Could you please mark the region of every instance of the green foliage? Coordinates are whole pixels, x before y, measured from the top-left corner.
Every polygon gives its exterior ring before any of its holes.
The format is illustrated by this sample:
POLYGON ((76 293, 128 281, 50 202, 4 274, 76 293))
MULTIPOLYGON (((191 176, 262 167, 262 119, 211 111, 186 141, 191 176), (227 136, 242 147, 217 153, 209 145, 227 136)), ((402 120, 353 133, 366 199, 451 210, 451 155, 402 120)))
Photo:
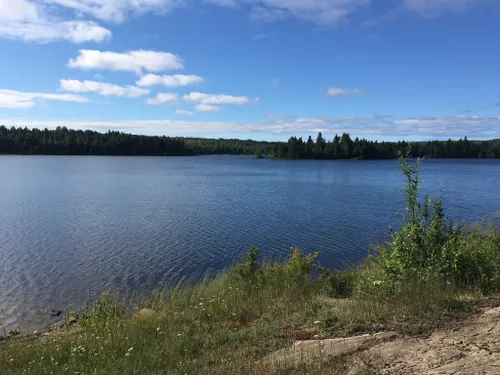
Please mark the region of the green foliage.
POLYGON ((256 159, 260 159, 263 158, 262 152, 260 147, 257 147, 256 151, 255 152, 255 157, 256 159))
POLYGON ((62 155, 137 155, 160 156, 204 155, 221 154, 239 154, 252 155, 257 148, 261 153, 270 154, 274 144, 270 142, 260 142, 248 140, 188 138, 175 137, 135 135, 112 131, 101 133, 93 131, 72 130, 65 127, 58 127, 54 130, 20 128, 0 126, 0 154, 39 154, 62 155))
POLYGON ((112 292, 103 292, 100 299, 91 304, 87 302, 83 310, 80 314, 76 313, 72 313, 72 314, 80 325, 103 325, 107 326, 111 323, 119 321, 124 317, 127 311, 126 306, 126 302, 120 300, 119 292, 116 290, 112 292))
POLYGON ((314 264, 319 254, 318 252, 311 254, 305 255, 301 249, 297 247, 293 247, 292 252, 287 263, 283 267, 289 274, 294 275, 301 277, 305 276, 310 275, 314 268, 314 264))
POLYGON ((480 229, 468 231, 459 226, 455 225, 446 218, 441 199, 432 200, 427 196, 423 202, 419 202, 419 167, 422 159, 418 159, 414 165, 409 160, 411 145, 408 150, 402 154, 399 163, 401 171, 406 181, 404 191, 407 204, 405 213, 400 229, 392 234, 391 239, 387 245, 380 248, 380 255, 383 260, 385 269, 393 287, 406 284, 405 279, 410 275, 418 275, 422 280, 437 275, 446 282, 461 287, 474 288, 487 292, 500 289, 500 244, 498 230, 493 226, 487 231, 480 229))
POLYGON ((242 280, 249 281, 253 281, 257 278, 257 273, 261 270, 260 257, 261 255, 259 250, 252 245, 251 247, 243 256, 243 261, 234 268, 234 273, 242 280))
POLYGON ((334 298, 349 298, 353 296, 357 273, 355 270, 333 271, 325 267, 319 265, 315 267, 320 273, 316 280, 318 289, 322 292, 334 298))
MULTIPOLYGON (((405 142, 379 142, 356 138, 353 141, 349 134, 335 135, 332 141, 326 140, 320 132, 315 143, 310 135, 305 143, 302 138, 292 136, 287 143, 276 143, 273 147, 272 156, 276 158, 299 159, 389 159, 398 158, 399 154, 407 151, 409 145, 405 142)), ((500 158, 500 140, 471 142, 465 138, 457 141, 446 141, 418 142, 411 145, 411 153, 420 157, 425 156, 435 158, 500 158)))

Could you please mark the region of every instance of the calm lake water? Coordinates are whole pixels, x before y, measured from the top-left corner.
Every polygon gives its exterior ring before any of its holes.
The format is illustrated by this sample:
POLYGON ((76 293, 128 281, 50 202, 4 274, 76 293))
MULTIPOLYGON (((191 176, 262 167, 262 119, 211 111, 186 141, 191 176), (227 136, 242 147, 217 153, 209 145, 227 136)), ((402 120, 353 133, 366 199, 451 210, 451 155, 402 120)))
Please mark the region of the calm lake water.
MULTIPOLYGON (((336 267, 361 260, 369 252, 369 245, 386 238, 388 225, 398 225, 397 213, 404 209, 402 194, 398 189, 404 184, 395 161, 295 161, 255 160, 249 157, 218 156, 202 157, 72 157, 50 156, 0 156, 0 327, 13 327, 21 321, 28 325, 48 323, 51 308, 67 311, 80 308, 90 292, 92 297, 101 291, 117 288, 126 293, 151 289, 161 283, 176 282, 183 277, 199 277, 207 272, 219 270, 232 263, 253 243, 267 256, 283 258, 294 244, 310 252, 319 251, 324 265, 336 267)), ((437 196, 445 187, 445 207, 450 216, 461 221, 474 221, 493 214, 500 209, 500 160, 426 160, 422 167, 422 193, 437 196)))

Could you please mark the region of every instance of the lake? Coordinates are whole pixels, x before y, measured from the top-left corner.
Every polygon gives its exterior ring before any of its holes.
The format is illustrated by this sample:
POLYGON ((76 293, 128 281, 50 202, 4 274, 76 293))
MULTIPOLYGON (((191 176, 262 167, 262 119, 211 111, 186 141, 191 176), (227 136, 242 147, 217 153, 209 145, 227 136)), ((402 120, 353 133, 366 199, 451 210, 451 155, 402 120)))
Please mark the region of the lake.
MULTIPOLYGON (((396 214, 404 211, 403 194, 398 190, 404 183, 396 161, 294 161, 259 159, 235 156, 171 157, 0 156, 0 325, 5 328, 21 323, 34 326, 48 322, 51 308, 67 311, 80 308, 89 295, 93 298, 102 291, 116 288, 125 293, 148 290, 162 283, 176 283, 184 277, 197 278, 230 265, 252 244, 260 248, 265 256, 279 258, 287 255, 291 246, 298 246, 309 252, 319 251, 321 263, 335 268, 358 262, 368 254, 371 245, 386 238, 389 225, 397 225, 399 220, 396 214)), ((422 193, 438 196, 445 187, 445 209, 452 218, 461 221, 475 221, 491 215, 500 209, 500 160, 429 160, 422 164, 422 193)))

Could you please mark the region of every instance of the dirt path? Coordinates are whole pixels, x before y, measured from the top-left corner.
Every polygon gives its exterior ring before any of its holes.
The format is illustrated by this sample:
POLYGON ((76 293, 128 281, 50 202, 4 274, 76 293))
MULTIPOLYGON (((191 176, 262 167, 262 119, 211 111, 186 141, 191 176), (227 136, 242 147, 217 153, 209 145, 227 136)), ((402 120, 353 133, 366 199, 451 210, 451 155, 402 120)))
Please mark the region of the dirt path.
POLYGON ((457 322, 455 326, 439 330, 424 338, 407 337, 398 335, 393 332, 382 332, 375 335, 365 335, 353 337, 322 340, 316 340, 296 341, 293 346, 285 348, 271 354, 259 362, 275 370, 307 365, 346 355, 352 357, 353 369, 348 373, 356 374, 357 360, 358 354, 363 354, 365 364, 367 359, 373 363, 375 373, 389 375, 500 375, 500 307, 482 309, 481 313, 465 321, 457 322))
POLYGON ((469 321, 462 322, 454 328, 435 332, 425 339, 409 338, 401 338, 376 345, 369 349, 368 353, 378 356, 386 363, 382 374, 407 375, 411 374, 446 375, 480 375, 500 375, 500 307, 491 309, 484 310, 482 314, 469 321))

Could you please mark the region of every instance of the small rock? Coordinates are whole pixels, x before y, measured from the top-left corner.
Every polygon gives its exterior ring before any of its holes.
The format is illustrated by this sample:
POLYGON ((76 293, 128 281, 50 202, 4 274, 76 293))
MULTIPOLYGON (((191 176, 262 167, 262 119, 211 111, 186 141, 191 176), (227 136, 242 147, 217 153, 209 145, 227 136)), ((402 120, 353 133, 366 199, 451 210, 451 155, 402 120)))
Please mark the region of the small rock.
POLYGON ((292 347, 285 348, 272 353, 263 359, 261 363, 267 366, 283 369, 287 367, 292 367, 299 366, 303 364, 311 363, 318 359, 323 360, 327 360, 332 358, 351 354, 362 348, 368 344, 377 342, 381 340, 388 340, 396 336, 396 332, 381 332, 373 335, 368 334, 366 335, 352 337, 320 340, 316 340, 296 341, 292 347))
POLYGON ((51 312, 51 316, 54 317, 58 317, 63 313, 61 312, 63 311, 59 310, 52 309, 51 312))

